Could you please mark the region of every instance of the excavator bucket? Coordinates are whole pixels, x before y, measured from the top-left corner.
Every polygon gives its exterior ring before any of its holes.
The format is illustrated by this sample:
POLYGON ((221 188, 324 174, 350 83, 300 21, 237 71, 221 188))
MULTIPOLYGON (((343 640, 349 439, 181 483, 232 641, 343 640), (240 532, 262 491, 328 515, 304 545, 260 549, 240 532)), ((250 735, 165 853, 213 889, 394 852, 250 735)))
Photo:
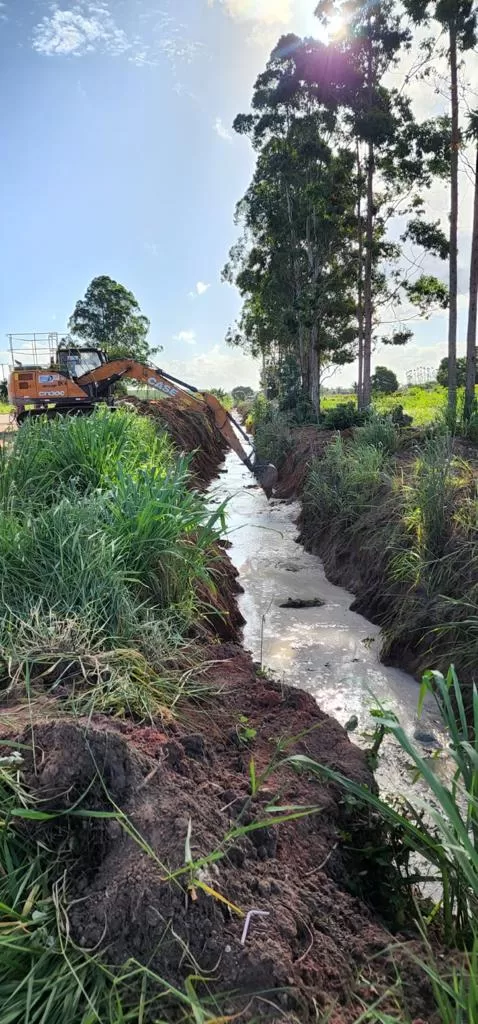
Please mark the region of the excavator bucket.
POLYGON ((241 436, 250 445, 250 440, 241 426, 230 413, 226 411, 217 398, 209 392, 202 392, 202 398, 206 405, 212 410, 217 427, 229 445, 239 456, 243 462, 253 473, 269 499, 278 480, 278 473, 276 467, 271 464, 252 458, 245 450, 240 440, 241 436))
POLYGON ((278 479, 278 473, 277 469, 273 464, 261 462, 255 462, 252 467, 252 470, 258 482, 264 491, 268 499, 270 498, 277 483, 278 479))

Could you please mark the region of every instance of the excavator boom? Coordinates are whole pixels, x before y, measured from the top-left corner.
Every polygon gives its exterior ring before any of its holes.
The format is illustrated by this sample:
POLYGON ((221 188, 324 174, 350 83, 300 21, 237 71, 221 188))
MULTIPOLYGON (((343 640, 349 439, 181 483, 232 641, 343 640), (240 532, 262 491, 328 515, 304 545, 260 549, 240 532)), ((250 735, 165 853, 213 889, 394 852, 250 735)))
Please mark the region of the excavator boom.
POLYGON ((254 474, 269 498, 277 480, 277 470, 271 465, 258 462, 243 446, 241 438, 249 444, 249 438, 240 425, 213 394, 199 391, 196 387, 174 377, 162 370, 139 362, 131 358, 106 359, 98 352, 98 364, 81 373, 81 352, 92 352, 96 350, 72 349, 58 349, 56 365, 47 370, 34 366, 23 367, 14 370, 9 379, 9 398, 15 409, 18 422, 30 414, 91 411, 98 402, 111 401, 112 390, 115 383, 125 378, 132 379, 171 398, 181 395, 184 402, 199 405, 204 404, 211 410, 217 427, 228 445, 254 474))

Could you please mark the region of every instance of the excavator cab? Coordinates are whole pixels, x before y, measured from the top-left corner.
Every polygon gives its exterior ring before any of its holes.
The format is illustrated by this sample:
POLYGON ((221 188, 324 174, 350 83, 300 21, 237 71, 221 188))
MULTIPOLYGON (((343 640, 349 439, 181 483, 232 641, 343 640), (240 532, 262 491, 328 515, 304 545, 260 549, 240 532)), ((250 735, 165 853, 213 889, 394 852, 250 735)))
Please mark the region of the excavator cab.
POLYGON ((95 370, 108 361, 105 355, 101 350, 94 348, 81 348, 72 346, 58 348, 57 353, 57 361, 58 371, 63 375, 71 379, 76 379, 84 374, 95 370))

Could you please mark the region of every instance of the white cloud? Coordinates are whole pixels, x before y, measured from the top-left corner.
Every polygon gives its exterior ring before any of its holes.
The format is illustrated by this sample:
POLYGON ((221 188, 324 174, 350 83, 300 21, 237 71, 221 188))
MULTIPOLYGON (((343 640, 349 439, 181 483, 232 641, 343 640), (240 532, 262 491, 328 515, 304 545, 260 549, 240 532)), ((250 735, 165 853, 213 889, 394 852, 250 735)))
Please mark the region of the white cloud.
POLYGON ((214 388, 223 388, 228 391, 238 384, 249 386, 257 390, 259 386, 260 365, 257 361, 237 350, 218 344, 206 352, 185 360, 167 360, 167 370, 177 377, 187 381, 199 388, 207 389, 214 388))
POLYGON ((214 129, 217 135, 222 139, 226 141, 231 142, 233 137, 230 131, 224 124, 220 117, 216 117, 214 124, 214 129))
MULTIPOLYGON (((233 18, 240 20, 256 21, 271 24, 287 24, 292 17, 292 0, 217 0, 233 18)), ((208 0, 210 6, 214 5, 215 0, 208 0)))
POLYGON ((49 13, 43 17, 33 30, 32 46, 39 53, 46 56, 62 55, 79 57, 94 52, 117 56, 123 55, 138 67, 155 66, 167 60, 174 77, 181 65, 191 62, 200 48, 200 44, 184 36, 184 28, 174 17, 163 11, 153 10, 147 0, 137 0, 137 23, 141 32, 133 34, 126 30, 113 16, 113 9, 118 19, 124 5, 108 0, 76 0, 62 7, 53 2, 47 5, 49 13))
POLYGON ((196 336, 194 330, 182 330, 172 337, 174 341, 184 342, 191 345, 196 345, 196 336))
POLYGON ((129 49, 131 45, 124 31, 117 26, 108 8, 102 4, 78 3, 68 9, 51 8, 52 14, 44 17, 34 29, 33 38, 33 48, 42 55, 82 55, 98 49, 113 55, 119 55, 129 49))
POLYGON ((198 296, 202 296, 211 286, 210 284, 202 281, 198 281, 195 286, 194 290, 188 293, 190 298, 195 298, 198 296))

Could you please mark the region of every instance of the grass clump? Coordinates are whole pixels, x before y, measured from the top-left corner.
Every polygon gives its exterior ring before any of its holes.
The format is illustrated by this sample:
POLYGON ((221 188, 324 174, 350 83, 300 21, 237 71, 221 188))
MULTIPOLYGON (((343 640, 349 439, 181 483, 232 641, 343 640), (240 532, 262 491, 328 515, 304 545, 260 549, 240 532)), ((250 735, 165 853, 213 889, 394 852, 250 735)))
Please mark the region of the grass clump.
MULTIPOLYGON (((0 650, 7 665, 28 665, 27 637, 32 641, 31 658, 47 657, 49 645, 57 663, 60 652, 68 659, 69 623, 83 639, 83 653, 138 650, 149 662, 141 671, 147 691, 158 674, 158 659, 150 657, 153 645, 162 655, 173 639, 174 651, 186 639, 199 611, 198 587, 215 590, 211 573, 217 556, 214 549, 223 510, 210 513, 204 499, 189 489, 188 460, 175 460, 167 436, 157 434, 152 423, 128 410, 99 410, 91 416, 25 423, 10 448, 3 449, 0 462, 0 650)), ((116 691, 118 679, 127 675, 110 657, 111 692, 116 691)))
POLYGON ((368 422, 356 429, 354 435, 355 440, 361 445, 369 445, 383 451, 384 453, 393 454, 398 451, 400 444, 400 432, 390 416, 382 416, 374 415, 369 418, 368 422))
POLYGON ((323 457, 312 461, 303 495, 304 516, 311 519, 316 527, 332 523, 337 531, 350 526, 369 508, 376 498, 382 486, 387 466, 386 454, 382 449, 366 443, 350 443, 337 436, 327 447, 323 457))
POLYGON ((254 420, 254 442, 255 450, 259 459, 270 462, 280 469, 293 445, 293 439, 289 421, 286 415, 277 411, 270 403, 264 406, 259 403, 260 413, 254 420))

